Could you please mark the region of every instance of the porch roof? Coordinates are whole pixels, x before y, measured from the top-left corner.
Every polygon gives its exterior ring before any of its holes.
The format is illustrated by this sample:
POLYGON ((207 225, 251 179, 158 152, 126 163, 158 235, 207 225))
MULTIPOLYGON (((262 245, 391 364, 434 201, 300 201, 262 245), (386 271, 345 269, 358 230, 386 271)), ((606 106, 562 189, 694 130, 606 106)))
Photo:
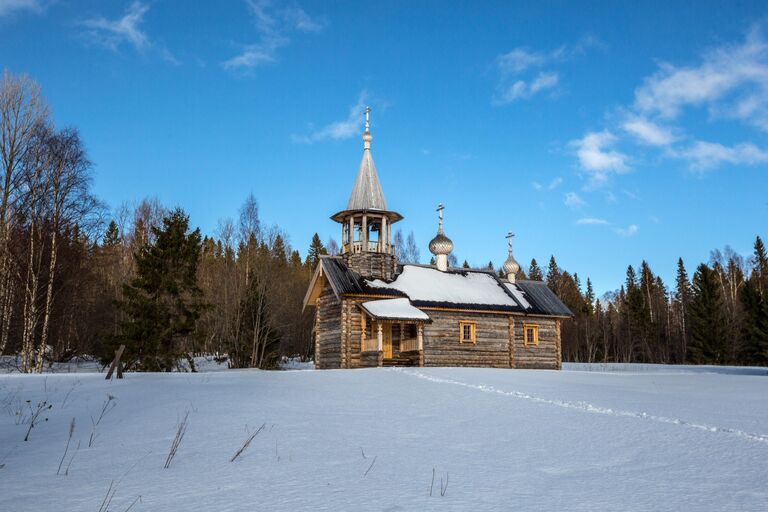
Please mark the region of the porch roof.
POLYGON ((374 318, 382 320, 397 320, 423 322, 430 322, 431 320, 426 313, 412 305, 407 298, 396 298, 392 299, 384 299, 364 302, 360 305, 368 314, 374 318))

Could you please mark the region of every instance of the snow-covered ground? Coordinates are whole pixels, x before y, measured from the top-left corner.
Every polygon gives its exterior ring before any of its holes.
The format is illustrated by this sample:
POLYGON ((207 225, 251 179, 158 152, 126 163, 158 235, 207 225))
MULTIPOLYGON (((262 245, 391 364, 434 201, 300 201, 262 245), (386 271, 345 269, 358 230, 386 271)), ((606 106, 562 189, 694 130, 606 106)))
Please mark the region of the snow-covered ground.
POLYGON ((229 371, 213 373, 127 374, 125 380, 107 382, 101 374, 0 375, 0 511, 98 511, 112 483, 114 494, 108 510, 124 511, 140 496, 131 511, 228 510, 696 510, 767 510, 768 490, 768 376, 763 369, 726 369, 699 367, 655 367, 568 365, 568 371, 414 368, 325 371, 229 371), (187 431, 169 468, 163 468, 179 421, 188 413, 187 431), (29 400, 32 408, 42 401, 51 404, 25 443, 29 400), (57 475, 73 417, 75 428, 67 457, 57 475), (229 460, 263 424, 263 428, 234 462, 229 460), (105 400, 114 405, 94 428, 105 400))

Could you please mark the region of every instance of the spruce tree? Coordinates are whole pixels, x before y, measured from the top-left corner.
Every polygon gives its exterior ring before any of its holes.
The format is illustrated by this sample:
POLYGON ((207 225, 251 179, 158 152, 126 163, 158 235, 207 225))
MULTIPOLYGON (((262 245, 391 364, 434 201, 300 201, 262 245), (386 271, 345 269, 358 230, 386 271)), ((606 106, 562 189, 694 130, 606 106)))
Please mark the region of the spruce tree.
POLYGON ((589 277, 587 279, 587 284, 586 293, 584 297, 585 302, 587 307, 587 311, 586 311, 589 315, 593 314, 595 305, 595 295, 591 281, 589 277))
POLYGON ((313 272, 319 262, 321 254, 326 256, 327 252, 320 239, 319 235, 316 232, 313 236, 307 255, 307 259, 306 260, 307 264, 313 272))
POLYGON ((462 267, 469 270, 470 266, 467 260, 464 260, 462 267))
POLYGON ((553 255, 552 255, 550 259, 547 273, 546 280, 548 286, 555 294, 559 295, 560 289, 560 281, 561 275, 560 270, 553 255))
POLYGON ((691 335, 688 349, 690 362, 697 364, 725 364, 725 338, 727 334, 726 318, 723 312, 723 297, 714 271, 702 263, 697 269, 693 279, 693 294, 690 306, 690 314, 691 335))
POLYGON ((753 269, 753 275, 756 275, 756 279, 758 292, 764 299, 768 294, 768 256, 763 242, 759 235, 757 236, 754 244, 753 269))
POLYGON ((761 297, 758 289, 757 280, 753 274, 753 278, 746 281, 741 291, 740 297, 744 310, 743 338, 744 342, 740 356, 740 363, 754 365, 768 365, 768 301, 761 297))
POLYGON ((543 275, 541 270, 537 263, 536 259, 534 257, 531 261, 529 269, 528 278, 530 280, 539 281, 543 281, 543 275))
POLYGON ((121 239, 118 226, 115 220, 111 220, 108 226, 103 239, 103 245, 106 247, 115 247, 120 243, 121 239))
POLYGON ((124 357, 127 367, 145 371, 171 371, 183 355, 184 343, 194 332, 196 322, 203 308, 201 291, 197 284, 197 271, 201 250, 201 237, 199 229, 189 233, 188 216, 180 209, 176 209, 164 218, 162 227, 152 227, 154 242, 143 245, 134 256, 136 271, 135 277, 123 287, 124 299, 117 304, 127 317, 122 324, 122 334, 117 341, 126 344, 124 357))

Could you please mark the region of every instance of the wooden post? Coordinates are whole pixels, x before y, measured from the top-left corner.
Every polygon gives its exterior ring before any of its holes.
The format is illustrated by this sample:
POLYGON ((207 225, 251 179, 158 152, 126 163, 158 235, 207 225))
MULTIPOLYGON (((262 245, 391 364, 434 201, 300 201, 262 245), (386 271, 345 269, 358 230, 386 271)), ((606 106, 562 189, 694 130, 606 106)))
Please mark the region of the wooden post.
POLYGON ((423 324, 419 323, 417 326, 418 352, 419 350, 419 366, 424 366, 423 338, 423 324))
POLYGON ((383 326, 381 321, 380 321, 376 323, 378 327, 377 332, 378 340, 377 338, 378 344, 378 350, 379 352, 383 351, 383 326))
POLYGON ((516 368, 515 353, 514 354, 515 347, 515 321, 514 317, 510 315, 509 318, 509 330, 508 334, 509 342, 509 364, 510 368, 516 368))
POLYGON ((349 252, 354 252, 353 250, 354 236, 354 218, 352 215, 349 219, 349 224, 348 231, 349 229, 348 238, 349 252))
POLYGON ((105 378, 105 380, 110 380, 115 369, 117 369, 117 378, 121 379, 123 378, 122 374, 121 357, 125 349, 125 345, 121 344, 115 352, 115 357, 111 364, 111 365, 105 378))
POLYGON ((368 236, 367 215, 363 214, 362 218, 361 243, 363 252, 368 252, 368 236))
POLYGON ((386 253, 388 245, 387 242, 387 233, 388 227, 387 220, 386 216, 382 216, 381 226, 379 234, 379 252, 386 253))

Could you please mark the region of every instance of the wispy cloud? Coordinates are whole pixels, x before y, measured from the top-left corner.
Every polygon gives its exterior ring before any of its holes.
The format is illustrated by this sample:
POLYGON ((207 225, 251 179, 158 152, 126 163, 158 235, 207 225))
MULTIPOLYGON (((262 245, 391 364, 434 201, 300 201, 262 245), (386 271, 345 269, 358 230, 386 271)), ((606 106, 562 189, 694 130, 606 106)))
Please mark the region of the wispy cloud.
POLYGON ((581 169, 589 175, 591 185, 598 186, 607 182, 610 175, 628 172, 630 169, 627 163, 628 159, 627 155, 611 148, 617 142, 617 137, 607 130, 600 132, 589 132, 581 139, 571 141, 570 145, 575 148, 581 169))
POLYGON ((712 115, 741 119, 768 132, 768 45, 759 26, 754 26, 742 43, 722 45, 705 53, 700 63, 694 66, 678 66, 668 63, 662 63, 658 71, 644 80, 643 84, 635 92, 635 108, 641 112, 669 119, 677 118, 686 107, 705 106, 712 115))
POLYGON ((113 20, 102 17, 94 18, 83 21, 82 25, 88 29, 88 34, 95 42, 115 51, 123 44, 129 44, 139 51, 143 51, 151 46, 151 42, 146 32, 140 29, 149 6, 135 0, 126 10, 123 16, 113 20))
POLYGON ((308 144, 329 140, 343 140, 360 134, 363 121, 363 114, 366 100, 368 95, 364 89, 359 95, 355 104, 350 107, 346 118, 342 120, 333 122, 316 129, 310 128, 310 133, 302 135, 292 135, 292 140, 297 143, 308 144))
POLYGON ((701 172, 711 169, 725 163, 733 165, 754 165, 768 162, 768 153, 751 143, 744 143, 731 146, 726 146, 722 144, 704 141, 696 141, 691 145, 682 149, 669 152, 675 157, 687 160, 692 171, 701 172))
POLYGON ((534 189, 538 191, 547 190, 553 190, 559 187, 563 182, 563 177, 556 177, 549 182, 546 186, 536 181, 532 182, 531 184, 534 189))
POLYGON ((667 146, 674 142, 676 138, 671 129, 667 128, 642 117, 631 117, 625 120, 622 126, 623 129, 634 136, 638 141, 644 144, 656 146, 667 146))
POLYGON ((325 26, 325 21, 318 18, 313 18, 305 11, 297 5, 291 5, 287 7, 275 7, 270 0, 246 0, 255 27, 259 37, 258 42, 243 45, 239 54, 223 62, 222 66, 228 70, 251 70, 262 65, 277 61, 277 50, 289 44, 291 35, 295 32, 308 33, 320 32, 325 26))
POLYGON ((580 208, 586 205, 586 203, 577 193, 573 192, 566 192, 564 199, 564 204, 567 206, 575 209, 580 208))
POLYGON ((576 223, 579 225, 608 225, 609 223, 607 220, 599 218, 589 217, 584 217, 577 220, 576 223))
POLYGON ((639 230, 639 226, 635 224, 631 224, 625 228, 615 228, 614 231, 618 234, 625 237, 629 237, 635 235, 639 230))
POLYGON ((0 18, 13 15, 22 12, 26 12, 39 13, 43 11, 44 7, 40 0, 0 0, 0 18))
MULTIPOLYGON (((762 132, 768 132, 768 41, 763 32, 763 25, 755 24, 742 41, 720 45, 703 52, 698 62, 686 66, 664 62, 635 89, 633 103, 618 110, 617 122, 603 131, 587 133, 583 139, 572 142, 582 170, 588 171, 591 185, 604 183, 612 172, 619 173, 628 170, 629 155, 610 149, 623 140, 631 140, 644 146, 660 148, 660 157, 673 158, 686 162, 688 169, 698 173, 725 165, 746 166, 768 163, 768 150, 749 140, 737 144, 700 140, 691 128, 682 129, 687 111, 702 110, 708 114, 710 122, 727 119, 739 121, 762 132)), ((542 60, 531 58, 529 67, 542 60)), ((519 67, 525 64, 525 60, 519 59, 519 67)))
POLYGON ((505 105, 515 101, 529 99, 541 92, 556 89, 560 82, 560 74, 550 68, 555 65, 576 56, 584 53, 587 48, 601 44, 594 37, 586 36, 574 45, 563 45, 549 52, 537 51, 524 47, 518 47, 505 54, 499 56, 496 60, 496 66, 499 77, 492 103, 496 105, 505 105), (529 72, 539 70, 531 76, 524 76, 529 72))

